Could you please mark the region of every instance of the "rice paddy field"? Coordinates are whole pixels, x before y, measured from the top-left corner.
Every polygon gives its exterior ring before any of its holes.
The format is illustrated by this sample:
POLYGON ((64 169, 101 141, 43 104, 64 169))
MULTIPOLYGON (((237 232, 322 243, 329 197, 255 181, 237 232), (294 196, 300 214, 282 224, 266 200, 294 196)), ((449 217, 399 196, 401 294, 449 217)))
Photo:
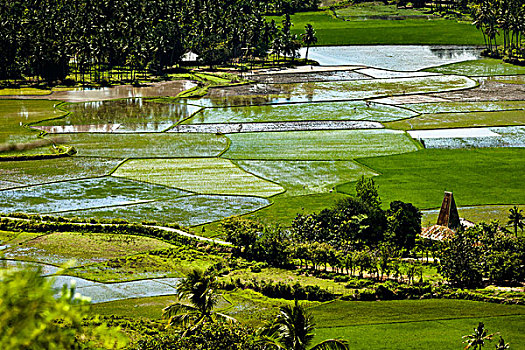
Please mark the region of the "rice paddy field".
MULTIPOLYGON (((385 208, 393 200, 409 201, 424 211, 423 225, 434 223, 445 190, 452 190, 461 216, 473 221, 506 220, 508 209, 514 205, 525 206, 525 81, 522 69, 479 58, 479 48, 408 47, 319 48, 311 54, 323 58, 322 65, 353 59, 343 71, 328 75, 311 67, 298 73, 262 71, 249 85, 210 88, 207 96, 196 99, 158 99, 163 89, 155 87, 155 99, 145 96, 120 97, 131 90, 53 92, 43 100, 41 95, 24 92, 0 101, 0 215, 22 212, 88 219, 125 219, 132 222, 157 221, 159 225, 180 224, 190 233, 213 238, 221 237, 221 220, 235 215, 287 227, 298 213, 306 214, 320 211, 355 193, 355 183, 361 176, 373 177, 385 208), (24 146, 40 140, 74 147, 75 153, 60 158, 38 159, 27 158, 43 150, 24 146)), ((74 278, 80 292, 93 297, 95 313, 160 316, 156 306, 167 303, 176 291, 177 280, 193 267, 206 268, 224 259, 217 253, 206 254, 145 237, 88 233, 54 232, 43 236, 22 232, 0 232, 0 248, 10 263, 38 264, 51 273, 56 273, 57 266, 73 258, 78 262, 57 279, 57 284, 74 278)), ((469 333, 481 319, 490 331, 500 331, 515 349, 524 343, 524 307, 453 300, 413 300, 389 302, 336 302, 327 304, 309 303, 318 325, 316 340, 338 337, 346 338, 355 349, 446 349, 461 347, 460 336, 469 333)), ((220 307, 248 324, 255 325, 286 301, 269 299, 243 290, 226 293, 220 307)), ((276 280, 295 280, 345 291, 344 284, 272 270, 263 272, 276 280)), ((334 28, 318 30, 323 41, 334 28)), ((436 20, 429 20, 423 28, 431 28, 436 20)), ((365 8, 364 12, 342 16, 367 16, 365 8)), ((460 24, 450 23, 450 34, 460 24)), ((297 14, 298 18, 308 19, 309 14, 297 14)), ((415 25, 423 25, 420 19, 413 19, 415 25)), ((389 31, 399 30, 393 22, 389 31)), ((385 16, 396 16, 389 9, 385 16)))
MULTIPOLYGON (((76 154, 66 158, 0 162, 0 196, 3 212, 56 213, 70 217, 125 218, 138 221, 153 220, 202 226, 232 215, 246 215, 268 222, 278 222, 286 226, 297 213, 317 211, 330 206, 338 198, 353 194, 355 181, 362 175, 375 177, 385 206, 391 200, 400 199, 430 210, 439 207, 443 189, 454 190, 459 206, 507 205, 523 203, 523 148, 525 144, 525 94, 518 96, 524 82, 521 68, 489 59, 480 59, 475 47, 456 47, 396 46, 382 50, 372 46, 357 47, 316 47, 311 51, 325 65, 346 58, 344 70, 287 72, 280 74, 271 71, 254 73, 254 84, 210 89, 209 95, 199 99, 171 99, 147 98, 147 86, 125 100, 118 89, 82 91, 55 91, 43 101, 39 95, 0 100, 1 140, 5 146, 45 139, 74 147, 76 154), (498 87, 497 99, 484 100, 488 87, 498 87), (462 94, 471 94, 467 101, 456 100, 462 94), (50 98, 63 95, 67 103, 50 98)), ((186 85, 161 85, 151 86, 157 97, 186 85)), ((8 150, 9 156, 40 153, 39 149, 8 150)), ((362 14, 340 14, 346 16, 366 16, 368 8, 364 5, 362 14)), ((385 7, 385 16, 403 15, 385 7)), ((478 219, 490 220, 489 212, 478 219)))

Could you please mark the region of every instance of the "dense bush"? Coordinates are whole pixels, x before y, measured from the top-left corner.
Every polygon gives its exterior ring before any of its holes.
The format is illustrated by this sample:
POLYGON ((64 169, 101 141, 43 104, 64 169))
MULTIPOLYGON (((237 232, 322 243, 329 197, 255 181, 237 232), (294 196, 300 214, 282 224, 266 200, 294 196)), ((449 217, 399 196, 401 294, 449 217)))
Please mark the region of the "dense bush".
POLYGON ((247 289, 253 290, 271 298, 280 298, 290 300, 299 299, 299 300, 322 301, 327 301, 335 299, 337 295, 326 290, 318 286, 313 286, 309 285, 303 286, 298 283, 291 285, 280 282, 276 283, 272 282, 273 281, 268 282, 264 280, 260 281, 243 281, 239 279, 221 282, 221 288, 227 290, 232 290, 236 288, 247 289))
POLYGON ((7 218, 0 218, 0 230, 11 231, 38 232, 46 233, 49 232, 87 232, 96 233, 119 234, 138 235, 160 239, 172 243, 192 245, 197 245, 200 241, 194 238, 183 236, 175 232, 167 231, 139 224, 114 224, 116 225, 64 222, 58 221, 54 222, 25 220, 19 220, 7 218))

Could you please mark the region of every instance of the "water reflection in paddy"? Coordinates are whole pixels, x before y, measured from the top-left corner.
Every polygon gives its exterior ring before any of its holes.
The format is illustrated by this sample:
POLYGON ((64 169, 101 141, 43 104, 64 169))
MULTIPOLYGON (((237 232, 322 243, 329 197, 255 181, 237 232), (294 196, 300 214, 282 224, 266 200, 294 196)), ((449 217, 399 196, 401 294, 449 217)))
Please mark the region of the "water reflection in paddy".
POLYGON ((187 104, 156 103, 140 98, 119 100, 87 102, 76 104, 68 104, 64 108, 72 112, 64 118, 49 120, 38 123, 35 128, 49 132, 161 132, 198 111, 200 107, 187 104))
POLYGON ((71 102, 97 101, 101 100, 120 99, 142 97, 175 96, 181 92, 196 86, 194 82, 183 80, 178 81, 172 81, 152 84, 147 86, 143 86, 137 87, 130 85, 90 89, 78 89, 67 91, 57 91, 44 98, 46 98, 71 102))
MULTIPOLYGON (((379 68, 401 71, 413 71, 435 66, 464 61, 480 59, 480 55, 481 49, 477 47, 461 46, 437 46, 405 45, 385 46, 371 45, 369 46, 347 46, 311 47, 309 50, 309 59, 316 60, 322 65, 364 65, 379 68)), ((305 57, 306 47, 301 50, 301 57, 305 57)))

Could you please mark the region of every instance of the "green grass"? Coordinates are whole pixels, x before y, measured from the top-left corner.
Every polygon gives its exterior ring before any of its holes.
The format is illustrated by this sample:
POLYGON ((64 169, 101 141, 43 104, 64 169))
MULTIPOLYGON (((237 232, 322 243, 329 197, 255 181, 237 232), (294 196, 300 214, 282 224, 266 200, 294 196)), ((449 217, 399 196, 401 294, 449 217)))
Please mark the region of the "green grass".
POLYGON ((0 96, 15 96, 36 95, 47 95, 51 94, 52 90, 24 87, 26 88, 8 88, 0 89, 0 96))
POLYGON ((235 159, 268 160, 349 160, 364 156, 396 154, 418 150, 410 138, 403 133, 390 130, 339 130, 335 131, 279 132, 247 133, 229 134, 232 144, 223 157, 235 159))
POLYGON ((376 2, 365 2, 361 3, 358 3, 342 8, 336 10, 337 15, 340 16, 365 17, 370 16, 418 16, 425 15, 423 12, 415 9, 411 9, 399 8, 395 5, 386 5, 382 3, 376 2))
POLYGON ((97 218, 112 219, 125 218, 130 221, 139 222, 146 220, 153 220, 163 223, 177 223, 187 226, 199 225, 234 215, 242 215, 264 207, 270 204, 269 200, 258 197, 236 196, 215 196, 200 195, 194 196, 183 197, 171 200, 157 201, 141 204, 129 205, 87 210, 64 212, 59 213, 61 216, 72 217, 97 218))
MULTIPOLYGON (((266 297, 261 294, 248 289, 246 290, 236 290, 229 292, 223 294, 224 299, 228 300, 231 304, 231 306, 220 311, 233 317, 244 324, 254 327, 259 327, 263 325, 266 320, 271 321, 277 314, 280 307, 285 305, 292 306, 294 302, 289 300, 270 298, 266 297)), ((303 302, 307 306, 311 306, 318 305, 318 302, 303 302)))
POLYGON ((156 249, 162 249, 169 248, 171 245, 155 239, 140 236, 88 233, 54 233, 37 237, 37 238, 9 248, 6 250, 10 258, 60 265, 74 259, 80 264, 91 262, 96 262, 120 256, 128 255, 156 249))
POLYGON ((520 125, 524 124, 523 118, 525 111, 521 110, 515 110, 511 111, 478 112, 458 113, 450 113, 424 114, 420 116, 409 119, 386 123, 384 124, 387 128, 404 130, 419 129, 457 128, 485 126, 497 126, 520 125))
POLYGON ((0 169, 0 180, 8 181, 14 185, 23 185, 43 183, 106 175, 122 161, 118 159, 96 158, 89 158, 69 157, 67 158, 27 161, 16 161, 2 162, 0 169))
POLYGON ((333 192, 335 193, 327 193, 293 197, 279 196, 273 198, 275 204, 251 214, 244 216, 249 219, 258 220, 266 224, 274 225, 279 224, 285 226, 289 226, 298 213, 308 214, 332 207, 337 201, 347 197, 343 194, 333 192))
POLYGON ((392 106, 371 103, 369 108, 363 101, 354 101, 350 102, 339 102, 310 104, 268 105, 244 107, 216 108, 207 108, 197 114, 183 123, 185 124, 216 123, 237 123, 260 122, 296 121, 315 120, 365 120, 383 122, 411 117, 417 115, 407 110, 392 106))
POLYGON ((406 104, 404 107, 419 113, 431 114, 434 113, 448 113, 471 112, 486 112, 495 111, 518 110, 525 110, 525 101, 476 101, 474 102, 442 102, 426 103, 406 104))
POLYGON ((113 315, 118 316, 125 316, 135 318, 139 318, 160 319, 162 315, 162 309, 174 302, 178 301, 178 298, 174 295, 167 295, 169 296, 164 296, 141 298, 136 298, 119 300, 101 303, 91 304, 90 306, 89 313, 93 315, 105 315, 109 316, 113 315))
MULTIPOLYGON (((414 44, 418 45, 435 44, 460 45, 484 45, 483 36, 471 23, 461 23, 451 20, 438 19, 434 20, 418 19, 410 19, 394 21, 386 20, 345 21, 332 17, 329 12, 319 12, 307 12, 294 14, 291 19, 294 24, 292 32, 296 34, 302 33, 306 24, 311 23, 316 31, 318 39, 317 45, 369 45, 378 44, 389 45, 414 44)), ((281 17, 268 17, 279 23, 281 22, 281 17)))
POLYGON ((350 302, 338 301, 318 306, 310 309, 317 323, 316 336, 315 341, 331 338, 341 338, 349 340, 350 349, 459 349, 463 347, 462 340, 463 335, 470 334, 481 320, 490 333, 499 331, 506 341, 511 343, 513 349, 522 349, 525 341, 525 306, 504 305, 460 300, 417 300, 366 302, 350 302))
POLYGON ((206 157, 215 156, 221 153, 228 145, 228 141, 224 136, 212 134, 169 134, 143 133, 141 134, 71 134, 66 137, 66 143, 75 147, 79 156, 110 157, 120 158, 124 157, 128 158, 161 157, 206 157))
POLYGON ((361 175, 371 176, 375 174, 368 169, 361 166, 351 161, 275 161, 254 160, 250 161, 238 161, 236 162, 240 167, 249 172, 278 183, 287 190, 282 196, 296 196, 317 193, 328 193, 335 185, 351 181, 356 181, 361 175))
POLYGON ((49 213, 70 210, 119 205, 142 201, 161 200, 172 199, 187 194, 182 191, 162 186, 109 177, 71 181, 47 184, 26 188, 0 191, 0 200, 3 204, 0 212, 49 213))
POLYGON ((291 285, 298 283, 304 286, 308 285, 320 287, 334 293, 344 294, 348 294, 354 290, 345 288, 346 283, 340 282, 335 282, 330 279, 323 279, 313 276, 297 275, 291 270, 276 268, 264 268, 258 273, 254 273, 246 269, 233 271, 222 279, 229 281, 231 279, 236 279, 238 278, 244 281, 250 281, 255 280, 259 281, 264 280, 269 281, 273 281, 273 283, 278 283, 280 282, 291 285))
POLYGON ((209 194, 248 195, 267 197, 277 194, 283 191, 282 187, 276 184, 257 177, 242 170, 229 160, 217 158, 187 158, 189 159, 136 160, 128 161, 118 168, 114 175, 143 181, 171 186, 198 193, 209 194))
POLYGON ((23 243, 23 242, 31 240, 41 235, 40 233, 13 232, 11 231, 0 231, 0 244, 3 245, 10 245, 8 246, 17 245, 23 243))
POLYGON ((67 269, 63 274, 70 275, 105 283, 128 281, 143 279, 160 278, 184 277, 195 268, 205 270, 212 265, 224 260, 223 256, 200 251, 184 246, 171 246, 170 249, 162 251, 156 251, 155 254, 145 253, 141 253, 134 255, 112 258, 103 262, 67 269))
MULTIPOLYGON (((458 149, 454 150, 432 149, 427 149, 407 154, 385 157, 363 158, 358 161, 382 174, 374 179, 379 188, 379 193, 385 206, 391 201, 398 200, 412 203, 421 209, 430 208, 439 208, 441 204, 444 190, 453 191, 458 206, 522 203, 524 194, 522 175, 525 171, 525 148, 489 148, 487 149, 458 149)), ((355 182, 336 187, 338 191, 351 194, 355 192, 355 182)))
POLYGON ((116 100, 97 102, 90 102, 74 104, 68 104, 63 107, 72 113, 63 118, 50 120, 46 120, 36 124, 39 126, 68 126, 72 130, 80 132, 89 130, 89 126, 99 125, 118 124, 118 132, 125 131, 142 132, 149 131, 159 132, 167 129, 173 125, 188 117, 199 109, 198 107, 186 104, 178 104, 158 103, 150 102, 141 98, 133 99, 116 100))
POLYGON ((469 76, 486 76, 509 75, 516 75, 525 74, 525 67, 506 63, 499 59, 493 59, 488 58, 479 60, 461 62, 425 69, 425 71, 434 72, 445 74, 453 74, 469 76))
POLYGON ((18 139, 19 137, 35 139, 38 133, 23 127, 23 125, 35 122, 42 119, 59 117, 65 113, 53 107, 57 104, 57 101, 35 100, 0 100, 0 143, 24 141, 18 139))

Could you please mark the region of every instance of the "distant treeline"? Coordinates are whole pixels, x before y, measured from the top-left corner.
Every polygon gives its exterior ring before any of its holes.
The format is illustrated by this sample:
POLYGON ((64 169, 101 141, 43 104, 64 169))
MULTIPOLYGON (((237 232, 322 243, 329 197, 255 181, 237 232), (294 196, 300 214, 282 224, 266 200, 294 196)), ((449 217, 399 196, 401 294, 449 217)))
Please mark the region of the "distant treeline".
POLYGON ((135 79, 134 73, 147 69, 157 74, 180 63, 184 54, 191 51, 197 54, 203 64, 217 64, 245 56, 266 57, 270 49, 272 41, 280 32, 275 23, 266 21, 263 16, 269 12, 291 12, 305 7, 316 7, 316 1, 278 0, 272 1, 258 0, 76 0, 0 0, 0 79, 18 79, 24 77, 42 78, 48 81, 64 80, 69 74, 74 74, 83 81, 86 74, 93 81, 110 80, 123 71, 130 75, 126 78, 135 79))

